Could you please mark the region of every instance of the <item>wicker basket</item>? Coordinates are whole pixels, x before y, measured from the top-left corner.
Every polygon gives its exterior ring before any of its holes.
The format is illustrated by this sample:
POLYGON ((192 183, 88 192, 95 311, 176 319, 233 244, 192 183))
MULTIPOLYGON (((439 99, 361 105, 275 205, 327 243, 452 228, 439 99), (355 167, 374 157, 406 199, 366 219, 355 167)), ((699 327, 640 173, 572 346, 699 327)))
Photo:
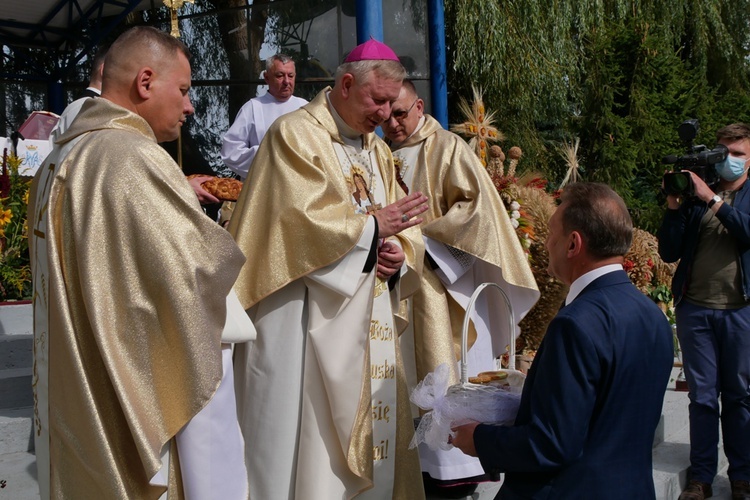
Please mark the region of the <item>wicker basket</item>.
POLYGON ((494 288, 500 292, 508 312, 509 331, 510 335, 509 344, 509 368, 498 371, 508 374, 507 382, 510 386, 511 392, 515 392, 520 393, 526 378, 525 374, 515 369, 515 339, 513 333, 516 328, 514 315, 511 303, 505 291, 496 283, 489 282, 479 285, 472 295, 467 306, 462 328, 461 358, 460 367, 460 384, 451 387, 450 391, 457 391, 463 389, 473 390, 478 384, 472 384, 468 382, 468 371, 467 354, 468 352, 467 341, 471 313, 473 312, 475 303, 482 291, 490 287, 494 288))
POLYGON ((429 410, 419 421, 411 447, 423 442, 434 450, 440 449, 445 450, 452 448, 448 441, 452 426, 473 420, 482 422, 509 425, 514 421, 526 375, 515 369, 515 345, 514 338, 515 322, 511 304, 505 292, 496 283, 482 283, 473 293, 467 306, 462 331, 461 359, 460 364, 460 383, 447 387, 448 373, 448 364, 441 365, 421 382, 412 394, 412 401, 419 405, 422 409, 429 410), (468 382, 467 341, 470 318, 476 301, 481 292, 487 287, 493 287, 500 291, 508 311, 510 329, 510 359, 509 368, 501 371, 508 374, 502 385, 476 384, 468 382))

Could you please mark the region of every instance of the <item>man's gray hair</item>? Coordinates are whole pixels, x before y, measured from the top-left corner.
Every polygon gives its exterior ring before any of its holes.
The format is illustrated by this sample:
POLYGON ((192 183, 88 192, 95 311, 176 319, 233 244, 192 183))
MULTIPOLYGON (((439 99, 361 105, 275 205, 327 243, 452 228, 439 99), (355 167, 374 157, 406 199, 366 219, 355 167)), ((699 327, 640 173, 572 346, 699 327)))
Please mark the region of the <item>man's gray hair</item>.
POLYGON ((580 233, 588 251, 592 256, 603 259, 615 256, 624 256, 628 251, 632 242, 633 227, 631 218, 626 205, 620 196, 606 184, 577 182, 564 187, 561 197, 561 201, 565 206, 562 217, 563 230, 567 234, 575 230, 580 233))
POLYGON ((394 81, 402 81, 406 76, 406 71, 400 62, 392 60, 364 60, 351 62, 341 64, 337 69, 335 75, 335 84, 338 84, 343 76, 348 73, 353 75, 357 84, 363 84, 367 82, 371 75, 377 73, 378 76, 384 79, 394 81))
POLYGON ((282 53, 278 53, 266 59, 266 71, 270 71, 272 69, 274 61, 278 61, 282 64, 286 64, 290 62, 294 63, 294 60, 288 55, 282 53))

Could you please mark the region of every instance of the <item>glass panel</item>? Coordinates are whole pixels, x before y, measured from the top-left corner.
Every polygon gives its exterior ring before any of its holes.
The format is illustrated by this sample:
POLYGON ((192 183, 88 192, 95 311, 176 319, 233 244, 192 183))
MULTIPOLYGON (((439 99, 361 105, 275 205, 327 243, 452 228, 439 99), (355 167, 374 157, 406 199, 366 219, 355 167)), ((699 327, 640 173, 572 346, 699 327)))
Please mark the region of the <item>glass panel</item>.
POLYGON ((0 83, 0 94, 3 98, 2 119, 0 130, 0 137, 8 137, 21 126, 33 111, 42 111, 47 110, 46 98, 47 92, 47 86, 44 84, 38 84, 26 81, 16 83, 0 83))
POLYGON ((429 61, 427 23, 427 9, 426 0, 383 0, 383 11, 384 37, 385 41, 397 54, 406 68, 411 79, 429 78, 429 61))

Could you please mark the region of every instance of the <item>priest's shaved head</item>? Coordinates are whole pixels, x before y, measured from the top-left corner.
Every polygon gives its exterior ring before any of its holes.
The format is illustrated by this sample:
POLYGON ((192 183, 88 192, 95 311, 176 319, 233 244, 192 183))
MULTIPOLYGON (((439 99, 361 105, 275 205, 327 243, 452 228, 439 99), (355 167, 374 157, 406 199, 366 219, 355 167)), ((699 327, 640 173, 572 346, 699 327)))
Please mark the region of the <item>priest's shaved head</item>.
POLYGON ((229 316, 232 287, 246 258, 227 232, 204 213, 182 169, 158 143, 176 139, 186 116, 194 112, 188 96, 191 75, 188 50, 181 42, 152 28, 136 27, 122 34, 111 46, 104 63, 102 97, 87 98, 69 127, 57 137, 30 190, 29 223, 34 289, 40 291, 34 302, 35 365, 41 374, 35 380, 35 445, 40 499, 78 498, 248 498, 247 472, 244 459, 244 442, 238 425, 232 375, 232 349, 224 327, 238 320, 236 333, 247 338, 254 327, 238 302, 236 315, 229 316))
POLYGON ((103 97, 143 117, 150 125, 158 142, 172 141, 178 137, 180 128, 185 121, 186 117, 195 112, 188 95, 191 84, 190 52, 182 42, 168 34, 151 27, 135 27, 122 34, 112 45, 105 60, 102 89, 103 97))

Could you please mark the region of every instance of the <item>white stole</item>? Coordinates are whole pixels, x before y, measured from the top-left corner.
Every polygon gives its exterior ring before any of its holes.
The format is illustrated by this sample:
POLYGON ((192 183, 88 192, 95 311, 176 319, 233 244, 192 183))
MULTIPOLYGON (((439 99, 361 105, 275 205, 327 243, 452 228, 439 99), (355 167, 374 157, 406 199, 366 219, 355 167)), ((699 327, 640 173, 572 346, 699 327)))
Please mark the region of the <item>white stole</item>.
MULTIPOLYGON (((394 325, 392 304, 387 282, 376 279, 369 334, 370 370, 373 436, 373 488, 365 491, 357 497, 363 499, 379 499, 392 497, 395 477, 395 455, 397 414, 396 369, 396 346, 397 336, 394 325)), ((365 213, 371 201, 382 207, 388 204, 383 179, 373 152, 349 144, 343 145, 335 143, 333 145, 347 183, 351 188, 353 205, 357 211, 365 213), (360 179, 365 178, 370 197, 367 201, 362 195, 358 201, 353 195, 357 187, 353 174, 359 174, 360 179)))

